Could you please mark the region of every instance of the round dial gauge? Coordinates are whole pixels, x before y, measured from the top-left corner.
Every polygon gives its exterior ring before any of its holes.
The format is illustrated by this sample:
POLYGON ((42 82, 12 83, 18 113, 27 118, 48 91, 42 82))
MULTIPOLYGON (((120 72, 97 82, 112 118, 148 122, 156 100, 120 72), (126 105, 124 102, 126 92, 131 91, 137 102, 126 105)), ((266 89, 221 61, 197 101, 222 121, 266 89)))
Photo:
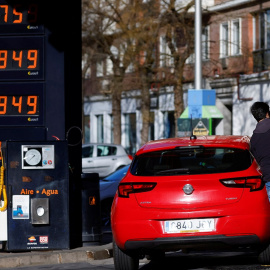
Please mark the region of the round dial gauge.
POLYGON ((25 157, 24 158, 26 163, 32 166, 34 166, 38 164, 41 160, 41 154, 38 150, 34 149, 32 149, 28 150, 25 154, 25 157))

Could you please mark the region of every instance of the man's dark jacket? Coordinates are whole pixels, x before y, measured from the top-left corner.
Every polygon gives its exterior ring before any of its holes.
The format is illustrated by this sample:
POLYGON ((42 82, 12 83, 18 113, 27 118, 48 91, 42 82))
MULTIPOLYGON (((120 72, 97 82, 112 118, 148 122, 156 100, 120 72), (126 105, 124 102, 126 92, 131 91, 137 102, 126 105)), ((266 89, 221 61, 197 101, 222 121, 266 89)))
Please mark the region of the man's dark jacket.
POLYGON ((261 168, 261 170, 263 174, 263 180, 266 181, 270 181, 270 118, 266 118, 260 122, 258 122, 252 136, 250 141, 251 145, 251 151, 254 156, 256 160, 259 164, 261 168))

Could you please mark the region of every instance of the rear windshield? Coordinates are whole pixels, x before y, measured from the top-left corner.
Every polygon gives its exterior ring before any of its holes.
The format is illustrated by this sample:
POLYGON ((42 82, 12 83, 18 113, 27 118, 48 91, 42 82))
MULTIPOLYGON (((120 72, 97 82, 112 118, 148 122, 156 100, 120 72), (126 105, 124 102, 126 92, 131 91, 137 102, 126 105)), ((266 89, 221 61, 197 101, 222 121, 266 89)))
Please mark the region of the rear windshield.
POLYGON ((249 168, 252 163, 253 159, 248 150, 244 150, 232 148, 217 148, 195 147, 184 147, 180 148, 146 153, 135 157, 134 161, 131 166, 131 174, 139 176, 177 175, 194 174, 206 174, 241 171, 249 168))

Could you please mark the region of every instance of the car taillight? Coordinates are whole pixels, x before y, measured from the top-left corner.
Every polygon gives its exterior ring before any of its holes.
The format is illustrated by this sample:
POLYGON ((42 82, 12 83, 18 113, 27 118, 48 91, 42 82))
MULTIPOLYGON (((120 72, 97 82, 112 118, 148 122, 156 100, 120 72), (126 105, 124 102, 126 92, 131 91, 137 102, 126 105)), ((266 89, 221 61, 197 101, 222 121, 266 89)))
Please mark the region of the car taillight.
POLYGON ((243 177, 239 178, 221 179, 220 181, 223 185, 227 187, 238 188, 250 188, 250 191, 254 191, 262 189, 264 185, 263 186, 263 182, 261 176, 256 176, 252 177, 243 177))
POLYGON ((153 189, 156 185, 156 183, 120 183, 118 187, 118 195, 119 197, 123 197, 128 198, 130 193, 136 193, 145 192, 153 190, 153 189))

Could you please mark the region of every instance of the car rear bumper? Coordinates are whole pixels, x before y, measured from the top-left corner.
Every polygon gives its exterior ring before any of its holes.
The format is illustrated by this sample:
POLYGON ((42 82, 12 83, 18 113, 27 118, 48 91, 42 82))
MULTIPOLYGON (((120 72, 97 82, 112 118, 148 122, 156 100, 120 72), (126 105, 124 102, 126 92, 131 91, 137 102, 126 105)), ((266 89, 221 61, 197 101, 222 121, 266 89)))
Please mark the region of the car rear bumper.
POLYGON ((179 237, 172 237, 158 238, 151 240, 131 240, 126 241, 125 245, 125 249, 130 251, 135 250, 145 250, 143 251, 151 250, 155 250, 170 251, 182 249, 194 249, 192 250, 200 249, 207 250, 205 249, 220 248, 222 249, 236 247, 252 247, 259 246, 261 243, 259 237, 255 235, 228 236, 222 235, 213 235, 211 236, 201 236, 179 237))

